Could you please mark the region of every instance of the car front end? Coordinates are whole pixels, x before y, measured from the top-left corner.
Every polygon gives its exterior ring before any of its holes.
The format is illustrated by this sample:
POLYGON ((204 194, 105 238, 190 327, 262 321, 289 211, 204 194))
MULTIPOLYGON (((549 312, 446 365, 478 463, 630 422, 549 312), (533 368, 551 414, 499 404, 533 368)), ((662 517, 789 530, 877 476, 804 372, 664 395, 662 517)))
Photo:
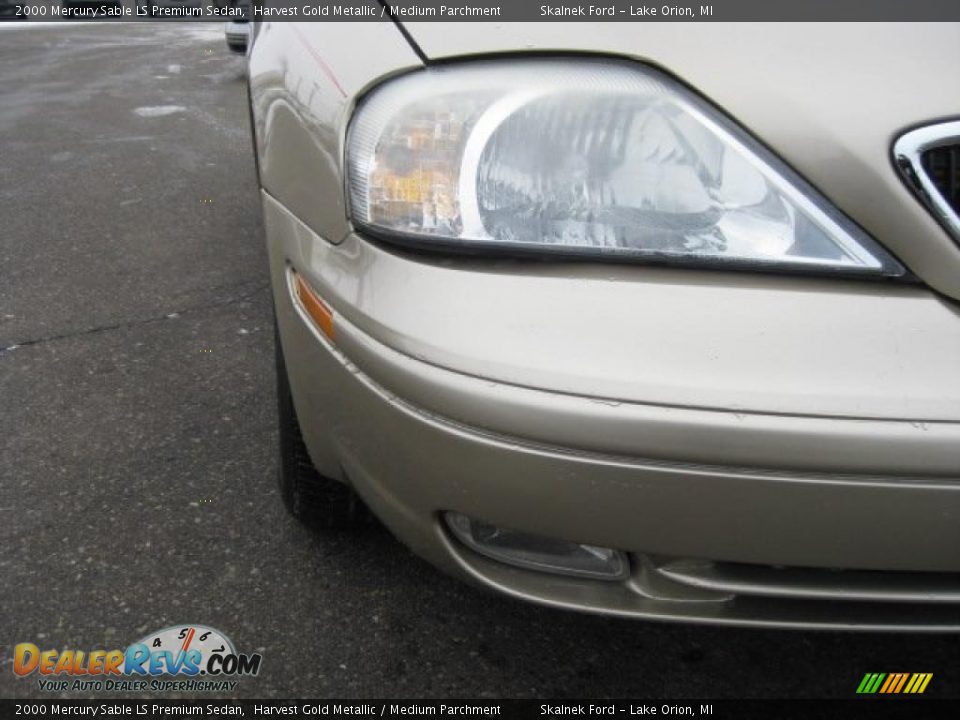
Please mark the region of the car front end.
MULTIPOLYGON (((259 23, 250 53, 251 104, 278 330, 279 369, 303 446, 317 477, 351 489, 407 546, 451 574, 509 595, 558 607, 632 617, 758 625, 929 630, 960 630, 960 241, 953 233, 953 141, 942 131, 924 146, 902 142, 920 127, 948 127, 960 114, 960 99, 926 70, 956 64, 959 32, 955 25, 872 25, 856 36, 843 26, 791 24, 733 26, 407 23, 403 35, 392 23, 284 23, 259 23), (925 151, 946 147, 947 169, 931 169, 925 151), (357 63, 356 47, 377 48, 357 63)), ((299 514, 309 490, 287 479, 288 504, 299 514)))

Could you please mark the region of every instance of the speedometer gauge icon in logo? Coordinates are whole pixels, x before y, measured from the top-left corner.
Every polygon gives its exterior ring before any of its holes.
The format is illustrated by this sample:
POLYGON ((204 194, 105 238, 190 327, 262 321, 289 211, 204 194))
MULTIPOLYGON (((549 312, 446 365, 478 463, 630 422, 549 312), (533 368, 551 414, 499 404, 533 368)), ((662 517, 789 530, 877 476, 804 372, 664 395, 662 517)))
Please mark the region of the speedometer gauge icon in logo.
POLYGON ((205 674, 203 670, 214 653, 237 655, 231 640, 218 630, 202 625, 190 625, 188 626, 172 626, 150 634, 138 641, 141 645, 146 645, 152 653, 159 651, 172 651, 176 653, 185 654, 191 650, 199 652, 197 666, 201 668, 200 673, 205 674))
POLYGON ((150 633, 126 649, 125 664, 128 673, 151 675, 257 675, 262 657, 258 654, 243 654, 237 652, 233 643, 223 632, 208 626, 196 624, 184 624, 169 627, 150 633))

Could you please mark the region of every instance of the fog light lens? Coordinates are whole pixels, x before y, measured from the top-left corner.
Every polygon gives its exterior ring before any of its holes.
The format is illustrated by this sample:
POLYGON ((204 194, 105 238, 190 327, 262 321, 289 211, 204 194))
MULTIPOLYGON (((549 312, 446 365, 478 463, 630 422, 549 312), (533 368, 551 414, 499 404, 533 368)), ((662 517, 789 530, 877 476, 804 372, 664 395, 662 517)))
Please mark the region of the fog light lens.
POLYGON ((620 580, 628 575, 628 563, 624 554, 617 550, 538 536, 503 528, 453 512, 447 512, 445 516, 446 523, 455 536, 471 549, 494 560, 516 566, 535 570, 602 580, 620 580))

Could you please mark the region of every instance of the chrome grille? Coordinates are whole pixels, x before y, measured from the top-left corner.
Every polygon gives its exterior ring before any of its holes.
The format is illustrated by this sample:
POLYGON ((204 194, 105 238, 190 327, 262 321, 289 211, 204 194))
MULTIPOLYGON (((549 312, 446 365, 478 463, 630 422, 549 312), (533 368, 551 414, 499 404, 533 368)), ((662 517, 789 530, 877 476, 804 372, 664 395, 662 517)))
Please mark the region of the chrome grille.
POLYGON ((924 153, 921 158, 923 168, 937 189, 947 201, 955 212, 960 213, 960 144, 935 148, 924 153))
POLYGON ((905 182, 950 234, 960 243, 960 121, 951 121, 926 126, 907 132, 896 141, 893 148, 894 160, 905 182))

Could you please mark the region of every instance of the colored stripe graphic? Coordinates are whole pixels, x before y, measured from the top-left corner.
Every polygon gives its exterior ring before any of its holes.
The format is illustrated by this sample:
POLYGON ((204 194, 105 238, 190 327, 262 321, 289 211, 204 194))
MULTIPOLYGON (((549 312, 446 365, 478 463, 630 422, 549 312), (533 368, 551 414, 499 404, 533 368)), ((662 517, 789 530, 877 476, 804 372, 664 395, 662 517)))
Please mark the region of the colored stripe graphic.
POLYGON ((867 673, 862 680, 856 692, 863 694, 874 694, 885 676, 885 674, 880 673, 867 673))
POLYGON ((932 678, 932 673, 916 673, 911 678, 904 691, 906 693, 917 694, 921 694, 925 691, 927 686, 932 678))
POLYGON ((898 674, 894 673, 889 675, 886 680, 881 687, 879 691, 881 693, 888 693, 891 685, 895 683, 899 678, 898 674))
POLYGON ((855 691, 860 694, 923 694, 932 679, 933 673, 866 673, 855 691))
POLYGON ((891 689, 893 693, 900 693, 901 690, 906 682, 908 677, 908 673, 900 673, 900 678, 895 688, 891 689))

